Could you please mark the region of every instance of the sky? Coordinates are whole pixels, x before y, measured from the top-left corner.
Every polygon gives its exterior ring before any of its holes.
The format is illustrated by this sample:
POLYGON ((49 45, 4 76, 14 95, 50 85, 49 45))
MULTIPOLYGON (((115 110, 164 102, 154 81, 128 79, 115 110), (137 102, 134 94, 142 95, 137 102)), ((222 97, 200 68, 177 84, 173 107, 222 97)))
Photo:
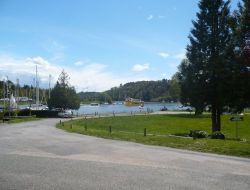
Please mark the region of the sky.
MULTIPOLYGON (((55 0, 0 0, 0 80, 9 79, 15 82, 18 78, 21 84, 34 85, 35 67, 38 66, 39 81, 41 87, 49 88, 49 75, 52 75, 52 85, 56 82, 61 71, 65 70, 70 76, 70 84, 74 86, 77 91, 103 91, 119 85, 134 81, 171 79, 172 75, 178 70, 178 66, 185 55, 185 49, 188 43, 188 38, 192 25, 192 20, 195 20, 198 9, 198 0, 186 0, 180 1, 170 0, 55 0)), ((232 0, 232 7, 236 7, 237 0, 232 0)))

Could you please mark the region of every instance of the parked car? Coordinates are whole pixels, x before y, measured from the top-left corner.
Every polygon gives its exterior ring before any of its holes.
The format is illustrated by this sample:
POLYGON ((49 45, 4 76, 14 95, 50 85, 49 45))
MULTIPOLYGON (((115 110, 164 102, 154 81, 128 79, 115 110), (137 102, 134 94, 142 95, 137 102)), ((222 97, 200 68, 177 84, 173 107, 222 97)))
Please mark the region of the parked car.
POLYGON ((60 117, 65 118, 69 118, 73 117, 73 113, 72 110, 64 110, 58 113, 59 118, 60 117))

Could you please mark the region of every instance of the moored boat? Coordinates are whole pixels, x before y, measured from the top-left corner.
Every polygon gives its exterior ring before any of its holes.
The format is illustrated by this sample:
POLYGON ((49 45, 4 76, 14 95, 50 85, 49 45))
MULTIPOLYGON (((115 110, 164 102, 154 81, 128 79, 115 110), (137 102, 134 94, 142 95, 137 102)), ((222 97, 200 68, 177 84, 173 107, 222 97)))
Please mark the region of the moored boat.
POLYGON ((143 101, 139 99, 130 98, 126 98, 125 103, 126 106, 142 106, 143 108, 144 104, 144 101, 143 101))

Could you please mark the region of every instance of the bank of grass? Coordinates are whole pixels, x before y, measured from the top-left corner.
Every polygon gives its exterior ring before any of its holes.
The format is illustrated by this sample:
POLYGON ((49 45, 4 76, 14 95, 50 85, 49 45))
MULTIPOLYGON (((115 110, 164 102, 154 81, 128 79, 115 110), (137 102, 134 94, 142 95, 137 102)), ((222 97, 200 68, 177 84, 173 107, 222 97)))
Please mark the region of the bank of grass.
MULTIPOLYGON (((13 118, 8 121, 5 121, 5 123, 10 123, 8 124, 14 123, 18 123, 25 122, 34 121, 41 120, 39 118, 35 117, 27 117, 23 118, 13 118)), ((1 122, 2 123, 3 123, 2 119, 1 122)))
POLYGON ((235 139, 235 123, 230 121, 230 116, 226 115, 222 116, 222 132, 226 135, 226 140, 204 139, 181 138, 171 135, 178 134, 188 134, 192 130, 203 130, 210 134, 211 132, 211 120, 210 115, 197 116, 186 114, 188 115, 156 115, 136 116, 116 117, 104 118, 82 119, 70 121, 57 125, 57 127, 65 130, 71 132, 94 136, 111 139, 125 140, 135 142, 152 145, 157 145, 190 150, 213 153, 246 157, 250 158, 250 116, 246 115, 243 122, 239 122, 239 129, 238 133, 241 140, 240 141, 235 139), (147 128, 147 137, 144 136, 144 129, 147 128), (111 125, 111 134, 109 131, 111 125))

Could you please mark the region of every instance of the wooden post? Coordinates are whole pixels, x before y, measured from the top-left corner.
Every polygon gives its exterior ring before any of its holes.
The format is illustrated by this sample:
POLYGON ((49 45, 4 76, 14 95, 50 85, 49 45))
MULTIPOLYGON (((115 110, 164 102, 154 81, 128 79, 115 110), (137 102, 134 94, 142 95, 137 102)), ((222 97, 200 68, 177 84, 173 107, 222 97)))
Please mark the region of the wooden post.
POLYGON ((113 127, 109 126, 109 131, 110 135, 112 132, 112 128, 113 127))
POLYGON ((146 128, 144 128, 144 136, 146 136, 146 128))
POLYGON ((60 125, 62 123, 60 119, 60 125))
POLYGON ((70 128, 73 129, 73 124, 71 124, 70 128))

